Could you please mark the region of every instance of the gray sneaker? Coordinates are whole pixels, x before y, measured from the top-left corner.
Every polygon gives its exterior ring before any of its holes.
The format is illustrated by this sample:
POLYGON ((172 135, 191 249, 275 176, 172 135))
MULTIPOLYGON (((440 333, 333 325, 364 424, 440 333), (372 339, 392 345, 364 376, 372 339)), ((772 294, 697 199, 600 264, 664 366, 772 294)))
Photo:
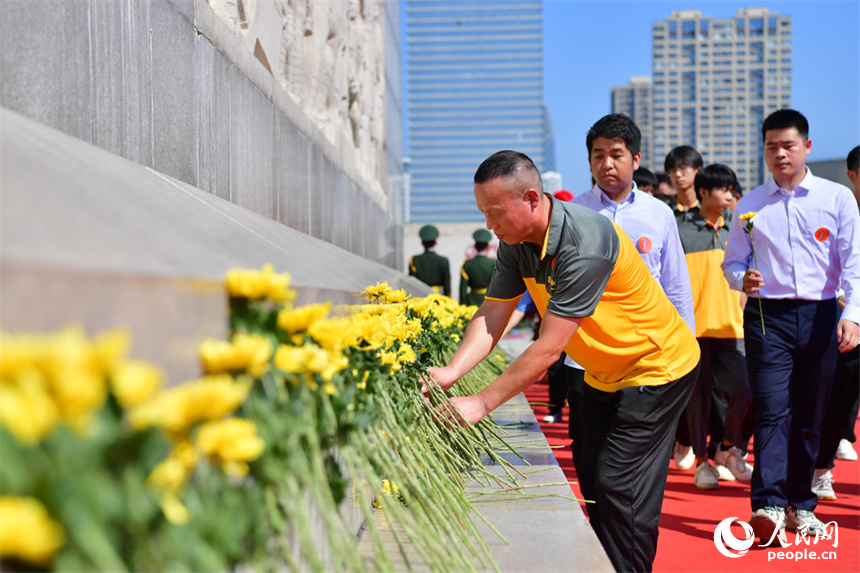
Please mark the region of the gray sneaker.
POLYGON ((723 450, 718 447, 714 460, 717 465, 725 466, 737 480, 744 481, 750 481, 752 478, 753 469, 743 458, 742 452, 737 447, 733 446, 727 450, 723 450))
POLYGON ((719 489, 718 478, 718 473, 715 467, 707 461, 703 461, 696 468, 694 476, 694 484, 697 489, 712 490, 719 489))
POLYGON ((755 511, 750 519, 749 523, 753 530, 754 535, 759 539, 762 544, 770 545, 773 540, 777 539, 783 547, 787 547, 788 543, 785 531, 785 512, 784 508, 776 506, 768 506, 755 511))
POLYGON ((804 533, 808 536, 819 536, 823 537, 827 535, 825 524, 818 519, 812 511, 800 509, 789 506, 786 516, 786 529, 793 532, 804 533))
POLYGON ((812 484, 811 488, 813 493, 816 494, 819 500, 833 501, 837 499, 837 497, 833 488, 833 475, 829 469, 816 469, 814 472, 812 484))

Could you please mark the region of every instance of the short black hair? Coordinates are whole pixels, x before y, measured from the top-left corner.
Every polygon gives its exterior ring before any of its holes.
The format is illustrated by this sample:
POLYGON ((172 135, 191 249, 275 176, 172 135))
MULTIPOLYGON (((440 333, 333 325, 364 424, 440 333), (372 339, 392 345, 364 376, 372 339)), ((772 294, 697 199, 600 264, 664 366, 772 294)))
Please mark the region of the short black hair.
POLYGON ((477 170, 474 176, 474 184, 481 184, 499 178, 504 178, 516 175, 524 171, 531 171, 536 176, 537 184, 539 187, 538 191, 542 191, 542 185, 540 176, 540 172, 530 158, 524 154, 516 151, 508 150, 504 150, 495 153, 483 161, 477 170))
POLYGON ((664 168, 667 173, 678 166, 682 167, 686 165, 695 169, 701 168, 704 164, 701 154, 694 148, 688 145, 683 145, 673 148, 666 156, 664 162, 664 168))
POLYGON ((856 172, 860 171, 860 144, 850 151, 846 159, 847 169, 856 172))
POLYGON ((611 139, 622 139, 633 157, 640 152, 641 144, 641 131, 633 120, 625 114, 609 114, 598 120, 589 130, 586 137, 586 143, 588 151, 590 157, 594 140, 600 137, 611 139))
POLYGON ((661 172, 656 173, 656 176, 658 183, 666 183, 672 186, 671 178, 670 177, 665 171, 661 171, 661 172))
POLYGON ((710 193, 713 189, 724 188, 731 189, 734 193, 737 183, 737 179, 733 170, 725 164, 711 164, 698 171, 695 177, 694 184, 697 192, 703 189, 710 193))
POLYGON ((796 128, 801 137, 804 141, 808 139, 809 129, 809 125, 807 119, 798 111, 792 109, 784 108, 776 111, 770 114, 764 121, 762 125, 762 140, 766 140, 766 132, 770 130, 796 128))
POLYGON ((639 188, 649 184, 656 188, 659 183, 656 176, 651 171, 643 167, 641 167, 633 172, 633 180, 639 188))

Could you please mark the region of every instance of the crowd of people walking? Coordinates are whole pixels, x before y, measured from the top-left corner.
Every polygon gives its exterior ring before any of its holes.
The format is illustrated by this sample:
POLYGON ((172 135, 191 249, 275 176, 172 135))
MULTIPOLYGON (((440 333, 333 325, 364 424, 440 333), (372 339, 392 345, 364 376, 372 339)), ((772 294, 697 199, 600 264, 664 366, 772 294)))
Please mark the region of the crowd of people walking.
MULTIPOLYGON (((764 158, 773 178, 744 195, 733 170, 722 164, 705 165, 702 156, 690 145, 674 148, 663 163, 674 192, 659 178, 639 171, 641 132, 629 117, 613 113, 598 120, 585 136, 594 187, 569 201, 543 193, 539 171, 528 157, 515 151, 500 151, 483 162, 475 174, 475 203, 500 242, 492 276, 478 291, 483 300, 449 364, 428 369, 431 378, 446 389, 482 360, 511 326, 522 297, 529 294, 541 318, 538 338, 495 382, 475 396, 455 397, 446 413, 454 423, 473 423, 550 371, 550 385, 567 387, 573 458, 583 495, 597 503, 587 505, 590 523, 618 571, 650 571, 655 556, 660 513, 670 458, 678 469, 692 470, 693 485, 704 490, 717 490, 721 479, 750 481, 751 529, 762 543, 785 538, 785 530, 826 536, 826 527, 814 514, 818 501, 834 499, 832 470, 835 457, 857 457, 851 445, 860 383, 857 351, 860 317, 860 202, 857 147, 848 155, 847 170, 855 190, 814 175, 805 164, 812 147, 807 119, 796 110, 784 109, 770 114, 761 125, 764 158)), ((551 421, 559 421, 563 399, 552 398, 551 421)), ((463 266, 464 279, 479 274, 463 266)))

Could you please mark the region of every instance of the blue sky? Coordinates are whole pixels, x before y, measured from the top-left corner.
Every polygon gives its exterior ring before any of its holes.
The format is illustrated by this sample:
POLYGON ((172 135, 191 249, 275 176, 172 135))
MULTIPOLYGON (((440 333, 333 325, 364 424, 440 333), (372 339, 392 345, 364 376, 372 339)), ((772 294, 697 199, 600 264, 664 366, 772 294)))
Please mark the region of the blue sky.
POLYGON ((792 17, 793 63, 792 105, 809 119, 812 150, 809 160, 844 159, 852 148, 860 143, 860 2, 856 0, 721 1, 700 2, 652 0, 632 1, 610 0, 544 0, 544 98, 551 115, 555 137, 557 169, 562 173, 564 187, 578 194, 590 187, 585 134, 594 121, 611 111, 610 95, 612 86, 627 84, 630 76, 651 75, 651 26, 654 21, 665 19, 672 10, 696 9, 715 18, 730 18, 738 8, 759 6, 792 17))

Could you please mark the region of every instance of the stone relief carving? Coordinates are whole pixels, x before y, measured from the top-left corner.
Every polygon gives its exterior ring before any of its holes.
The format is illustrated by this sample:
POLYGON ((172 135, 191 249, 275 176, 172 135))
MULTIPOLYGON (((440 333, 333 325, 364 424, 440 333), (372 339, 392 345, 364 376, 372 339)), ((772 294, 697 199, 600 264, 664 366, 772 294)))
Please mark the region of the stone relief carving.
POLYGON ((207 0, 217 18, 234 34, 241 38, 244 44, 269 71, 277 82, 303 110, 325 137, 344 154, 351 153, 352 157, 343 158, 353 165, 360 176, 374 187, 373 192, 383 194, 386 169, 384 142, 384 0, 207 0))

